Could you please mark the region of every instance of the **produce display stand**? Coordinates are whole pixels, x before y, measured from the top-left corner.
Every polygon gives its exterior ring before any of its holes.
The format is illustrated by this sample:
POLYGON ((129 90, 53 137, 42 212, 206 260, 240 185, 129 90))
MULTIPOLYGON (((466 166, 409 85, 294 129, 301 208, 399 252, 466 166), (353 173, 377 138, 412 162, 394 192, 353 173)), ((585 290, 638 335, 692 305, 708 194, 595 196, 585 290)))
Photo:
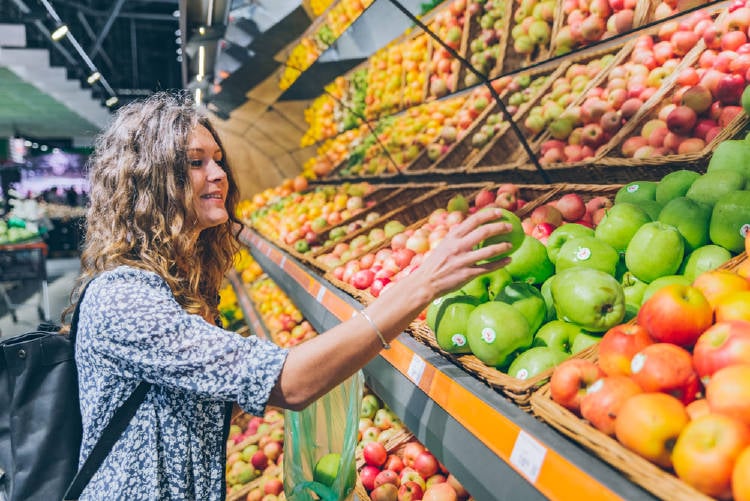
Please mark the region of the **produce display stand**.
MULTIPOLYGON (((395 412, 422 443, 431 450, 477 499, 633 499, 646 500, 654 497, 618 473, 613 468, 570 441, 495 391, 404 332, 393 342, 391 349, 382 351, 364 370, 367 385, 395 412)), ((322 332, 353 316, 363 306, 290 255, 249 229, 244 229, 240 238, 263 269, 289 296, 318 332, 322 332)))
POLYGON ((13 322, 17 322, 16 308, 20 306, 12 302, 6 290, 6 286, 25 281, 34 281, 38 283, 39 289, 39 303, 37 309, 40 320, 48 320, 50 316, 50 307, 46 267, 47 244, 40 240, 35 240, 28 242, 4 245, 0 245, 0 294, 10 312, 13 322))
POLYGON ((232 270, 227 274, 227 278, 235 291, 238 303, 248 326, 252 329, 252 333, 267 340, 271 340, 271 336, 262 320, 253 303, 249 298, 245 289, 245 285, 236 271, 232 270))

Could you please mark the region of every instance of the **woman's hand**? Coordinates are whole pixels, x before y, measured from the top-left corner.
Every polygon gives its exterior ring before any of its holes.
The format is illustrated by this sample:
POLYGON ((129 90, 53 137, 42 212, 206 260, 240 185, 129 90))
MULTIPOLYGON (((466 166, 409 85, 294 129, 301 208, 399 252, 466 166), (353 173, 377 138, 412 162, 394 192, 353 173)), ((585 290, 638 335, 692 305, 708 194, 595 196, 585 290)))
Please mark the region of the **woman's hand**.
POLYGON ((491 222, 501 217, 503 213, 500 209, 482 209, 452 228, 446 236, 410 276, 411 280, 420 280, 420 287, 425 287, 430 301, 444 294, 460 287, 475 277, 505 266, 510 262, 510 258, 506 257, 496 261, 481 264, 477 263, 509 251, 512 247, 510 243, 501 243, 474 249, 482 241, 492 236, 510 232, 512 228, 511 224, 504 222, 491 222))

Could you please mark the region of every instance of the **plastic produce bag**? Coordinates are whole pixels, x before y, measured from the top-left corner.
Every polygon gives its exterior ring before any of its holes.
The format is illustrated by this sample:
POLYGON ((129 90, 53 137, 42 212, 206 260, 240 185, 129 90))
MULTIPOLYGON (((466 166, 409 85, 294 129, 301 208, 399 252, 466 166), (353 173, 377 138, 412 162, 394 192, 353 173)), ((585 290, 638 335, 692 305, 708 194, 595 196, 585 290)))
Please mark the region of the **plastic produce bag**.
POLYGON ((364 378, 359 370, 350 378, 300 412, 285 411, 285 433, 283 466, 285 495, 289 501, 310 501, 318 499, 325 501, 338 501, 353 498, 353 490, 356 480, 355 451, 357 443, 359 418, 364 378))

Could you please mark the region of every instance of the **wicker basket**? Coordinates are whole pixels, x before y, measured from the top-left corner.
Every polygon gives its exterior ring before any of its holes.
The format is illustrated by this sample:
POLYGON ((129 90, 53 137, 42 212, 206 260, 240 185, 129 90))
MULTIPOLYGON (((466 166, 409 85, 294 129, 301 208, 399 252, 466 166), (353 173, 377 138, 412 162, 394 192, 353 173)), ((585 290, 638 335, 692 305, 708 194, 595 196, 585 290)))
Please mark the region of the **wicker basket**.
MULTIPOLYGON (((632 129, 641 117, 661 102, 682 69, 693 64, 698 58, 705 47, 702 38, 696 46, 687 53, 679 64, 673 71, 671 75, 664 80, 661 86, 644 104, 636 115, 624 123, 620 131, 607 143, 597 149, 594 156, 578 162, 570 162, 549 164, 545 166, 545 170, 572 169, 580 169, 585 171, 587 167, 595 164, 618 143, 618 136, 624 134, 632 129)), ((569 110, 579 106, 587 99, 588 92, 595 87, 604 87, 610 70, 614 65, 598 75, 567 109, 569 110)), ((636 41, 632 40, 624 45, 618 54, 617 60, 621 62, 630 57, 636 46, 636 41)), ((551 137, 549 131, 545 131, 536 140, 532 149, 538 154, 543 143, 551 137)), ((520 162, 529 162, 525 151, 520 151, 520 162)), ((658 27, 650 29, 646 32, 656 37, 658 27)))
POLYGON ((550 42, 543 47, 537 45, 531 54, 523 54, 516 51, 514 47, 514 42, 511 36, 512 31, 517 23, 514 20, 516 13, 519 9, 521 4, 521 0, 508 0, 511 10, 509 15, 508 36, 503 56, 501 67, 502 72, 506 73, 523 68, 533 63, 547 59, 551 53, 550 47, 555 35, 555 21, 553 21, 550 27, 551 29, 550 42))
MULTIPOLYGON (((418 320, 411 323, 409 333, 416 339, 434 350, 478 379, 504 394, 524 410, 528 410, 532 393, 547 382, 553 371, 552 368, 531 378, 524 380, 513 377, 493 367, 488 366, 482 362, 474 355, 461 355, 451 354, 441 349, 437 342, 434 332, 428 327, 424 321, 418 320)), ((572 356, 572 358, 580 358, 593 360, 595 355, 594 347, 590 347, 572 356)))
MULTIPOLYGON (((490 186, 489 183, 477 183, 441 188, 419 203, 409 204, 397 213, 392 215, 391 219, 396 218, 410 229, 416 229, 422 226, 433 211, 439 208, 444 208, 450 199, 454 196, 460 194, 468 199, 472 198, 475 193, 482 188, 490 186)), ((344 291, 364 304, 368 304, 374 299, 369 293, 355 288, 349 284, 336 278, 330 270, 323 276, 331 284, 344 291)), ((390 246, 390 239, 386 239, 377 247, 368 251, 374 253, 379 250, 390 246)), ((322 263, 318 262, 316 267, 322 267, 322 263)))
MULTIPOLYGON (((473 125, 466 132, 462 139, 453 144, 427 171, 432 172, 454 172, 457 165, 467 170, 488 153, 501 138, 505 136, 510 127, 507 123, 481 148, 475 148, 472 144, 472 140, 475 133, 484 126, 491 115, 500 111, 494 100, 477 119, 473 125)), ((549 89, 552 85, 553 81, 563 74, 568 65, 566 62, 556 67, 549 66, 535 69, 523 74, 533 78, 548 77, 545 83, 537 87, 531 98, 520 107, 513 116, 514 120, 526 135, 530 134, 523 125, 528 112, 549 89)), ((507 89, 500 94, 501 99, 507 98, 510 93, 507 89)), ((502 148, 498 148, 498 154, 502 155, 502 148)), ((512 131, 508 133, 515 138, 512 131)))
MULTIPOLYGON (((543 93, 539 94, 536 99, 517 114, 515 120, 533 151, 538 151, 542 141, 546 139, 549 133, 545 131, 537 135, 524 126, 524 122, 533 107, 541 100, 552 85, 553 81, 564 74, 572 64, 587 64, 608 55, 614 55, 612 61, 598 72, 579 93, 574 104, 582 99, 587 94, 588 90, 600 84, 608 74, 610 69, 619 64, 629 55, 632 49, 632 43, 622 43, 598 50, 592 50, 566 59, 555 73, 543 93)), ((528 160, 528 156, 518 137, 508 124, 487 145, 480 150, 472 152, 465 160, 469 172, 495 172, 499 170, 508 170, 528 160)))
MULTIPOLYGON (((510 1, 505 2, 504 24, 497 43, 499 49, 499 53, 495 64, 485 76, 489 79, 495 78, 501 73, 506 50, 510 44, 508 43, 510 32, 510 22, 512 14, 513 3, 510 1)), ((481 35, 482 29, 479 22, 482 15, 478 14, 470 17, 465 58, 470 61, 474 53, 471 50, 470 43, 481 35)), ((472 86, 465 83, 466 75, 473 74, 466 66, 462 65, 459 72, 458 83, 458 88, 462 89, 472 86)))
POLYGON ((577 184, 571 183, 569 184, 555 185, 559 187, 548 196, 526 205, 517 211, 517 215, 522 219, 530 214, 537 207, 553 200, 557 200, 564 195, 574 193, 579 194, 585 203, 593 198, 599 196, 604 196, 609 198, 613 201, 616 194, 622 186, 621 184, 600 185, 594 184, 577 184))
POLYGON ((597 430, 568 410, 554 402, 551 398, 549 385, 545 385, 531 396, 531 409, 535 415, 563 434, 592 452, 597 456, 620 471, 632 481, 661 499, 673 500, 678 499, 701 501, 711 499, 681 481, 677 477, 627 449, 616 440, 597 430))
POLYGON ((392 218, 392 215, 402 210, 406 205, 419 203, 424 199, 434 195, 432 194, 442 186, 437 184, 429 184, 419 185, 414 184, 410 185, 404 185, 402 189, 393 196, 359 214, 359 219, 366 218, 368 214, 377 213, 380 217, 370 222, 364 222, 359 229, 347 235, 344 239, 325 245, 311 253, 314 258, 331 251, 339 242, 348 242, 355 237, 367 232, 392 218))
MULTIPOLYGON (((396 432, 390 437, 383 444, 388 454, 395 454, 401 457, 404 446, 409 443, 415 440, 414 434, 403 428, 396 432)), ((356 457, 357 479, 355 487, 355 494, 360 501, 368 501, 371 499, 367 491, 362 484, 359 478, 359 472, 365 464, 361 450, 357 450, 356 457)))
MULTIPOLYGON (((337 226, 341 226, 346 225, 355 220, 365 216, 365 212, 374 210, 378 210, 377 208, 380 204, 397 195, 403 188, 399 185, 382 185, 376 187, 369 193, 363 197, 365 205, 375 202, 364 211, 358 213, 340 222, 337 226)), ((301 261, 310 264, 314 264, 313 252, 301 253, 297 251, 293 247, 282 242, 276 241, 275 243, 286 252, 301 261)), ((327 226, 318 233, 318 235, 325 235, 336 226, 327 226)))
MULTIPOLYGON (((462 57, 466 56, 468 47, 470 30, 470 21, 464 13, 464 21, 462 29, 462 34, 460 44, 456 52, 462 57)), ((459 65, 458 71, 452 74, 450 80, 445 82, 449 93, 455 93, 458 89, 459 77, 461 69, 459 65)), ((444 48, 430 36, 430 53, 432 58, 437 50, 444 48)), ((431 15, 430 19, 424 21, 425 25, 434 32, 437 32, 433 24, 436 12, 431 15)), ((449 0, 439 7, 441 11, 448 9, 455 0, 449 0)), ((426 101, 435 100, 436 96, 432 95, 428 85, 426 101)), ((428 66, 428 77, 428 83, 433 75, 429 70, 429 63, 428 66)))
MULTIPOLYGON (((254 480, 244 485, 242 488, 235 491, 227 494, 226 501, 237 501, 244 500, 249 492, 253 490, 254 488, 259 487, 265 482, 265 474, 260 476, 254 480)), ((268 473, 272 476, 281 475, 281 467, 276 467, 273 471, 268 473)))

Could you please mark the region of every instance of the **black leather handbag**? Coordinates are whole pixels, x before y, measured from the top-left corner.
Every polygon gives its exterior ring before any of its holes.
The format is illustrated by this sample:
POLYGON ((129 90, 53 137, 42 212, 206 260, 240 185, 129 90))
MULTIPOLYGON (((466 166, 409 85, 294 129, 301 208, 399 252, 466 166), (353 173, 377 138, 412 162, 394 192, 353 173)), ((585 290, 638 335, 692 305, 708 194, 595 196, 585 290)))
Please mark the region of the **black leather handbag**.
POLYGON ((76 306, 69 335, 58 334, 58 326, 44 324, 36 331, 20 335, 0 342, 0 501, 12 501, 77 499, 132 419, 151 385, 145 382, 140 383, 125 403, 118 409, 79 472, 78 467, 82 430, 76 365, 74 358, 74 351, 79 312, 76 306))

